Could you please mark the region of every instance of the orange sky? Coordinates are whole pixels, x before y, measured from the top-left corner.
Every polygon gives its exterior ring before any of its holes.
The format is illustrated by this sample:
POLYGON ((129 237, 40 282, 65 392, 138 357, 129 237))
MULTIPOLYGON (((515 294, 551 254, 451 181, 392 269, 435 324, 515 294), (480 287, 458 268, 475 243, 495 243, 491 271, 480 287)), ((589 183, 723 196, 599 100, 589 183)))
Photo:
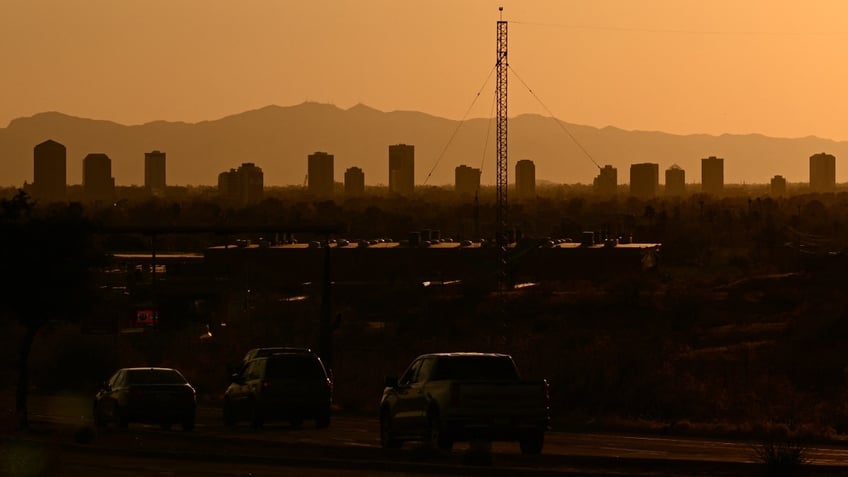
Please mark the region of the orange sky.
MULTIPOLYGON (((418 110, 458 120, 465 114, 494 65, 496 8, 501 4, 509 24, 509 62, 545 106, 540 105, 514 74, 510 76, 509 116, 527 112, 546 114, 546 107, 561 119, 580 124, 683 133, 758 133, 782 137, 818 136, 848 141, 848 61, 848 2, 837 0, 508 0, 296 0, 3 0, 0 17, 0 127, 14 118, 51 110, 132 125, 160 119, 192 122, 216 118, 271 104, 290 105, 309 100, 349 107, 360 102, 382 110, 418 110)), ((492 77, 468 117, 490 115, 494 82, 492 77)))

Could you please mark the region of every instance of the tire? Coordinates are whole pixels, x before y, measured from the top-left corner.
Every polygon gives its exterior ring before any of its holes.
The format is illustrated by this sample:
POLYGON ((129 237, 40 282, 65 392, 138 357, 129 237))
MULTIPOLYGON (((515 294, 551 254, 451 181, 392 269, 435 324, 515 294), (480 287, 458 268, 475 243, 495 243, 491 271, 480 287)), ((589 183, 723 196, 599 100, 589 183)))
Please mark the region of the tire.
POLYGON ((102 412, 101 408, 95 403, 93 407, 93 415, 92 413, 94 423, 96 427, 102 428, 107 426, 108 421, 102 412))
POLYGON ((193 414, 190 416, 188 416, 184 418, 181 424, 182 429, 187 432, 190 431, 194 430, 195 426, 195 417, 193 414))
POLYGON ((127 428, 129 424, 129 419, 126 412, 120 408, 116 403, 114 409, 114 418, 116 421, 118 427, 123 428, 127 428))
POLYGON ((388 410, 384 410, 381 414, 380 419, 380 441, 382 449, 398 449, 402 447, 402 441, 393 437, 391 417, 388 410))
POLYGON ((544 432, 541 430, 533 430, 525 433, 520 437, 519 442, 521 453, 527 455, 537 455, 541 453, 544 442, 544 432))
POLYGON ((250 409, 250 423, 252 428, 258 429, 262 428, 264 424, 264 418, 258 404, 254 399, 249 403, 250 409))
POLYGON ((237 423, 235 412, 232 403, 228 400, 226 400, 223 407, 222 414, 223 421, 226 426, 230 427, 234 427, 237 423))
POLYGON ((453 441, 447 434, 443 432, 438 412, 432 409, 427 416, 427 427, 425 433, 425 445, 432 450, 440 450, 450 452, 453 447, 453 441))

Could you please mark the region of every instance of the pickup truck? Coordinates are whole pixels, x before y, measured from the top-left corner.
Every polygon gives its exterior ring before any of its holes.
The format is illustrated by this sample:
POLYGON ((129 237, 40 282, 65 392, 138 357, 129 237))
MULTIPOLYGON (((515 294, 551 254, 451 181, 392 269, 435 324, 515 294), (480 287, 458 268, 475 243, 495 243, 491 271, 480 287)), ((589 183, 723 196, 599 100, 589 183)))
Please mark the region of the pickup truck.
POLYGON ((461 352, 424 354, 415 359, 400 378, 387 377, 379 408, 380 416, 380 442, 384 449, 400 448, 404 441, 422 441, 427 447, 449 451, 457 441, 518 441, 523 454, 540 454, 543 446, 545 433, 550 427, 550 390, 547 380, 529 381, 522 380, 511 356, 505 354, 461 352))

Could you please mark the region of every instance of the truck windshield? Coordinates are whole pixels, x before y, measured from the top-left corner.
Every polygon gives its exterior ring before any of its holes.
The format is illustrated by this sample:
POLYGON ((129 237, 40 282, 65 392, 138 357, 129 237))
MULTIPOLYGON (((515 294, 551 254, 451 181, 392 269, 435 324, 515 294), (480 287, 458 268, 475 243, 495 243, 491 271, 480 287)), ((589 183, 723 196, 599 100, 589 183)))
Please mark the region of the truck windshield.
POLYGON ((432 380, 452 380, 456 379, 465 380, 519 380, 518 374, 512 360, 506 356, 446 356, 438 359, 433 371, 432 380))

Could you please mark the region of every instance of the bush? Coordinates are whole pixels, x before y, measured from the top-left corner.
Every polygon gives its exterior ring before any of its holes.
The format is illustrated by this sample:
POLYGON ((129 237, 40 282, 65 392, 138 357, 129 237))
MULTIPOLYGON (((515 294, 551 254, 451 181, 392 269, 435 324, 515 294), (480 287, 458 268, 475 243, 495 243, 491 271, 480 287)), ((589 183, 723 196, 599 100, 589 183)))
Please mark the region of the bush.
POLYGON ((771 477, 788 477, 800 475, 804 466, 808 464, 807 450, 805 446, 794 441, 788 440, 767 440, 754 448, 757 459, 764 465, 764 475, 771 477))

